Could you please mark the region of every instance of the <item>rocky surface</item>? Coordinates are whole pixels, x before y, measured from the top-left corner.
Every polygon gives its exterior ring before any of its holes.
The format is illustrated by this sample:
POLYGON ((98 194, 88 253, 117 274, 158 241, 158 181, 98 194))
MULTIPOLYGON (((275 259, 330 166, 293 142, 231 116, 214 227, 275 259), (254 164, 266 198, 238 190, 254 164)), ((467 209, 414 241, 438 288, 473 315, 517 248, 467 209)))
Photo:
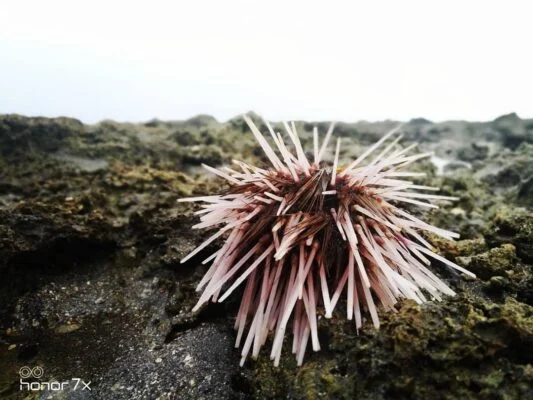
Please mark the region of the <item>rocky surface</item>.
MULTIPOLYGON (((533 122, 510 113, 486 124, 457 121, 436 123, 417 118, 406 123, 404 145, 419 141, 421 150, 435 150, 435 158, 416 167, 429 173, 422 183, 442 187, 443 193, 457 196, 461 200, 425 215, 436 224, 462 233, 458 242, 434 241, 442 253, 479 275, 475 281, 444 271, 438 264, 433 267, 459 293, 456 297, 420 306, 407 301, 398 305, 398 313, 381 313, 382 328, 377 332, 367 323, 360 332, 339 313, 330 320, 319 319, 322 352, 308 353, 304 367, 298 368, 289 352, 285 350, 280 368, 273 368, 266 351, 239 369, 232 328, 238 302, 235 297, 223 304, 211 304, 195 315, 190 311, 197 297, 194 287, 206 270, 198 257, 182 265, 178 261, 209 234, 189 229, 195 220, 192 205, 175 202, 182 195, 215 193, 223 184, 200 171, 200 164, 222 165, 236 158, 264 164, 264 157, 240 118, 221 123, 206 115, 183 121, 150 121, 144 124, 125 124, 107 121, 90 127, 70 118, 31 118, 15 115, 0 115, 0 397, 10 399, 36 398, 97 399, 518 399, 533 398, 533 122), (19 373, 22 366, 43 368, 41 382, 70 381, 64 391, 45 390, 40 392, 20 391, 19 373), (91 390, 74 389, 73 377, 90 383, 91 390)), ((337 134, 343 137, 342 160, 350 160, 396 123, 387 121, 378 123, 338 124, 337 134)), ((304 143, 311 144, 312 123, 299 122, 304 143)), ((328 124, 317 122, 322 133, 328 124)))

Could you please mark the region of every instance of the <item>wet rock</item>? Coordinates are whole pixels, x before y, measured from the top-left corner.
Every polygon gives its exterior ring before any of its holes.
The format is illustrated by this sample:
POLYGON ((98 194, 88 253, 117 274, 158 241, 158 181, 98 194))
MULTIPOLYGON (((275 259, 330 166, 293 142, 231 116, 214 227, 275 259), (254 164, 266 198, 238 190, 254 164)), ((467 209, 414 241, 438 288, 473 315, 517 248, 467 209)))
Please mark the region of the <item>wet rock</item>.
POLYGON ((14 114, 8 115, 0 115, 0 152, 5 157, 17 157, 20 159, 26 159, 33 154, 37 154, 43 152, 52 152, 57 150, 64 146, 68 138, 78 135, 83 131, 83 125, 80 121, 69 118, 29 118, 14 114))
POLYGON ((510 210, 504 207, 494 218, 486 235, 488 243, 495 246, 505 243, 512 243, 516 248, 516 253, 523 261, 531 263, 533 260, 533 214, 523 209, 510 210))
POLYGON ((213 116, 202 114, 188 119, 185 122, 186 125, 190 125, 199 128, 203 128, 218 124, 218 122, 213 116))
POLYGON ((284 388, 290 388, 289 396, 296 399, 321 398, 350 399, 378 399, 447 398, 478 399, 480 395, 484 397, 499 396, 511 398, 527 397, 533 382, 533 375, 530 366, 531 356, 523 352, 520 347, 533 341, 533 330, 532 307, 509 299, 498 306, 468 298, 460 298, 442 303, 419 306, 407 301, 397 313, 380 316, 385 321, 379 332, 364 328, 357 336, 354 332, 353 323, 338 322, 332 330, 327 350, 329 357, 311 356, 309 360, 301 369, 296 369, 289 361, 278 369, 271 367, 267 360, 261 360, 253 370, 244 374, 256 384, 254 395, 258 398, 278 398, 287 393, 284 388), (516 373, 519 379, 512 378, 516 373))
POLYGON ((492 122, 493 129, 500 133, 504 145, 512 149, 516 148, 524 141, 533 142, 533 130, 531 130, 529 124, 523 120, 515 113, 509 113, 511 114, 504 115, 497 118, 492 122))
MULTIPOLYGON (((180 197, 220 192, 225 186, 198 168, 202 161, 217 166, 238 157, 263 166, 269 163, 240 118, 221 123, 206 115, 183 121, 150 121, 142 125, 104 121, 91 127, 67 118, 51 119, 0 115, 0 272, 5 279, 0 279, 0 397, 19 400, 27 395, 18 391, 19 368, 24 365, 43 367, 46 379, 69 379, 74 376, 91 381, 92 392, 66 391, 56 395, 66 398, 103 399, 157 398, 164 399, 430 399, 527 398, 533 386, 532 358, 525 349, 533 347, 533 231, 530 195, 532 121, 511 115, 486 123, 455 121, 436 123, 418 118, 405 125, 404 147, 418 140, 420 151, 432 151, 450 167, 441 171, 429 162, 413 165, 413 170, 428 174, 418 183, 442 188, 439 193, 460 198, 453 202, 442 202, 439 209, 427 213, 413 210, 430 222, 461 234, 461 239, 453 242, 426 235, 442 255, 462 263, 478 274, 478 280, 467 280, 437 263, 431 267, 458 295, 420 305, 409 302, 399 303, 396 314, 380 311, 381 329, 376 331, 367 320, 360 331, 340 313, 327 320, 319 316, 320 353, 309 351, 301 368, 296 366, 287 337, 280 368, 274 368, 268 354, 271 338, 258 358, 239 368, 239 351, 234 348, 233 318, 239 306, 236 299, 210 304, 195 313, 191 311, 199 298, 195 288, 208 267, 200 262, 217 249, 217 242, 183 265, 179 261, 210 234, 190 228, 197 220, 195 205, 175 202, 180 197)), ((342 166, 397 124, 393 121, 338 123, 338 134, 343 137, 342 166)), ((314 125, 323 139, 330 122, 295 122, 304 144, 311 147, 314 125)), ((252 113, 251 118, 266 131, 261 119, 252 113)), ((275 129, 284 132, 283 124, 273 123, 275 129)))
POLYGON ((427 119, 423 118, 414 118, 409 121, 410 126, 411 125, 422 125, 433 124, 433 122, 427 119))
POLYGON ((490 185, 494 191, 504 194, 507 198, 517 202, 519 204, 527 206, 533 204, 530 200, 529 194, 530 190, 528 182, 533 175, 533 164, 531 161, 533 158, 533 145, 528 143, 523 143, 519 147, 512 151, 506 150, 491 159, 476 170, 474 177, 490 185))
POLYGON ((457 157, 462 160, 469 162, 472 162, 478 160, 482 160, 486 159, 489 153, 489 147, 486 145, 481 145, 476 143, 472 143, 469 147, 464 147, 458 150, 457 157))
POLYGON ((149 351, 140 344, 131 346, 110 366, 107 373, 100 377, 98 385, 93 392, 99 399, 164 398, 169 399, 223 399, 228 398, 232 395, 231 378, 237 368, 236 357, 232 355, 231 339, 224 328, 213 325, 201 325, 193 331, 186 332, 172 342, 157 350, 149 351))
POLYGON ((525 179, 521 179, 518 189, 517 198, 518 203, 524 205, 529 205, 533 204, 533 176, 525 179))
POLYGON ((517 262, 515 245, 509 244, 504 244, 499 247, 491 249, 487 252, 468 257, 459 258, 458 260, 461 264, 474 273, 481 279, 488 279, 492 277, 505 275, 507 271, 512 271, 517 262))

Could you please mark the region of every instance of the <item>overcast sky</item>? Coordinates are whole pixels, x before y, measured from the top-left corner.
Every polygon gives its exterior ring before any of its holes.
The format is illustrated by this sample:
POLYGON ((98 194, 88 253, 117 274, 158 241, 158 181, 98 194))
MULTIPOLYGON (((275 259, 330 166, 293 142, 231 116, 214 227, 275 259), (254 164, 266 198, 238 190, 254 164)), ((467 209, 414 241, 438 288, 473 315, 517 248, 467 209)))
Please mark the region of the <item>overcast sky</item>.
POLYGON ((0 113, 52 116, 67 115, 89 123, 108 118, 123 121, 144 121, 152 118, 183 119, 201 113, 211 114, 221 121, 253 109, 269 119, 339 120, 343 121, 424 118, 438 121, 450 119, 488 120, 513 111, 524 117, 533 117, 533 1, 408 1, 244 1, 230 0, 196 1, 29 1, 19 0, 0 2, 0 113))

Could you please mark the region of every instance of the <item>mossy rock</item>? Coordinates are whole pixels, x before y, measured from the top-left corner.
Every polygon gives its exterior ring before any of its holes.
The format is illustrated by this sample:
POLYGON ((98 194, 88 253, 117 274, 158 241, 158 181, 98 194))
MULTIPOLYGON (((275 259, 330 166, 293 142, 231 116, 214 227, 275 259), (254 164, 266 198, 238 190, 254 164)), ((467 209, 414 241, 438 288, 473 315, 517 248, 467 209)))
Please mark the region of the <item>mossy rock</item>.
POLYGON ((504 207, 494 218, 486 234, 487 242, 492 246, 497 246, 504 243, 512 243, 516 248, 516 253, 518 257, 527 262, 533 262, 533 214, 529 213, 524 210, 512 211, 504 207))
POLYGON ((499 247, 490 249, 489 251, 469 257, 463 257, 458 260, 460 263, 472 272, 476 274, 479 278, 487 280, 494 276, 504 276, 507 272, 511 272, 515 268, 517 263, 516 250, 515 246, 511 244, 504 244, 499 247))
POLYGON ((266 357, 262 357, 242 373, 251 380, 248 384, 255 398, 328 399, 432 399, 525 398, 533 386, 533 353, 522 350, 533 345, 533 307, 509 298, 501 306, 476 298, 462 297, 439 304, 418 305, 413 302, 406 302, 397 313, 388 313, 381 316, 383 323, 379 332, 366 325, 357 336, 353 321, 346 322, 335 318, 322 325, 321 332, 329 338, 327 346, 315 355, 310 355, 302 369, 296 369, 293 361, 287 361, 288 355, 278 369, 266 357))

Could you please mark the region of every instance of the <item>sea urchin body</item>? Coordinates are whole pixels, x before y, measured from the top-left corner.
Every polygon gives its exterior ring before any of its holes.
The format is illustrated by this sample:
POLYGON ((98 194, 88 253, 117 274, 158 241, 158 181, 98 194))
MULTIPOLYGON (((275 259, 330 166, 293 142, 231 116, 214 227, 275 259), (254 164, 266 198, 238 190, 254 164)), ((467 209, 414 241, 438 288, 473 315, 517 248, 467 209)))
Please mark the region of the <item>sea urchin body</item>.
POLYGON ((294 124, 283 124, 295 153, 290 150, 279 132, 275 132, 269 123, 265 122, 277 153, 252 121, 245 116, 245 120, 272 165, 266 170, 240 161, 233 161, 239 169, 203 167, 227 180, 229 188, 224 194, 184 199, 179 201, 200 201, 204 203, 198 213, 202 221, 193 228, 208 228, 219 227, 218 231, 181 261, 185 262, 221 236, 226 236, 225 244, 202 263, 213 263, 196 289, 202 292, 195 311, 210 300, 221 302, 243 283, 245 287, 235 324, 237 332, 236 347, 242 346, 242 365, 250 352, 256 358, 270 331, 274 332, 271 357, 278 365, 286 332, 290 328, 293 336, 292 351, 301 365, 309 339, 315 352, 320 349, 317 327, 317 308, 323 309, 325 318, 330 318, 342 295, 346 298, 346 314, 348 319, 355 319, 356 330, 361 327, 363 315, 369 315, 375 327, 379 327, 377 307, 393 310, 398 299, 405 298, 421 303, 429 299, 441 300, 441 294, 454 295, 453 291, 427 267, 433 258, 472 277, 470 272, 436 254, 420 232, 428 231, 447 239, 459 237, 455 233, 429 225, 401 208, 402 202, 430 208, 436 207, 431 200, 455 200, 451 197, 423 193, 439 189, 414 184, 406 179, 421 174, 403 171, 404 167, 431 154, 406 155, 415 145, 397 151, 399 127, 388 133, 344 169, 338 166, 340 143, 338 139, 332 168, 321 162, 333 131, 333 123, 320 147, 317 130, 313 131, 314 145, 312 160, 308 159, 303 149, 294 124), (382 147, 381 151, 370 159, 382 147))

